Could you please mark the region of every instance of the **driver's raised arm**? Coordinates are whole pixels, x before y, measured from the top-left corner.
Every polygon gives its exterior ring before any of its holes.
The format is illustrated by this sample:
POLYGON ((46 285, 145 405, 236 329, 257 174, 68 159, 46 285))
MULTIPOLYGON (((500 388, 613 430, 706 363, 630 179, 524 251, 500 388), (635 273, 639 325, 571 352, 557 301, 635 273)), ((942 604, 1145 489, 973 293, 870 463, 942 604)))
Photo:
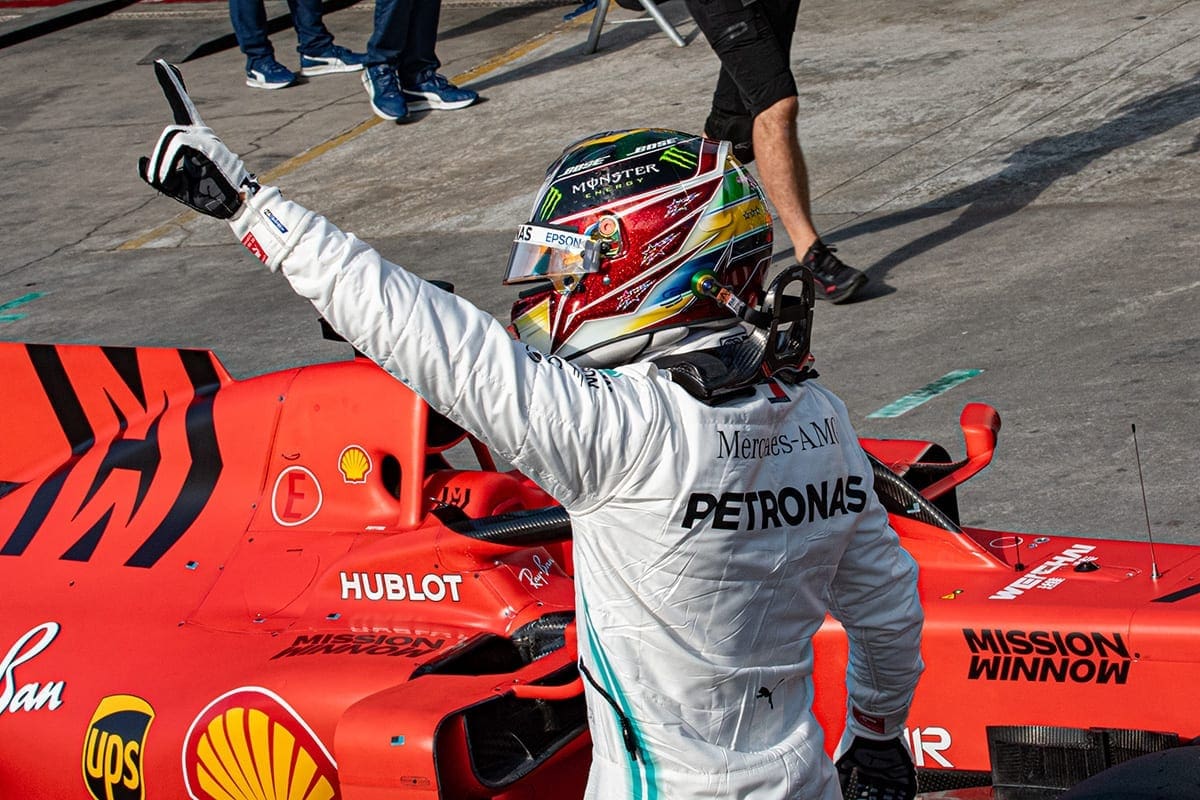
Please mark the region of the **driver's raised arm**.
POLYGON ((332 326, 351 343, 429 401, 434 408, 486 442, 569 508, 585 489, 589 495, 604 494, 643 453, 639 443, 629 443, 619 431, 644 430, 643 446, 663 424, 661 409, 644 381, 618 380, 614 374, 581 369, 558 358, 546 358, 510 338, 493 317, 384 259, 365 243, 257 181, 239 158, 203 123, 177 68, 159 59, 154 71, 173 113, 174 124, 165 128, 150 156, 139 160, 139 175, 153 187, 203 214, 227 220, 240 242, 272 271, 282 270, 299 294, 309 299, 332 326))
POLYGON ((265 187, 248 202, 242 216, 231 222, 241 238, 251 235, 270 266, 279 268, 299 294, 309 299, 328 322, 354 346, 429 401, 434 408, 474 434, 568 505, 584 490, 592 496, 617 481, 650 444, 667 431, 652 383, 637 379, 650 365, 622 367, 621 372, 578 367, 557 356, 547 356, 511 338, 496 318, 390 262, 358 238, 280 196, 275 188, 265 187), (273 217, 289 230, 280 237, 273 236, 273 217), (646 433, 636 442, 619 433, 634 430, 646 433), (271 245, 262 243, 264 220, 271 245))

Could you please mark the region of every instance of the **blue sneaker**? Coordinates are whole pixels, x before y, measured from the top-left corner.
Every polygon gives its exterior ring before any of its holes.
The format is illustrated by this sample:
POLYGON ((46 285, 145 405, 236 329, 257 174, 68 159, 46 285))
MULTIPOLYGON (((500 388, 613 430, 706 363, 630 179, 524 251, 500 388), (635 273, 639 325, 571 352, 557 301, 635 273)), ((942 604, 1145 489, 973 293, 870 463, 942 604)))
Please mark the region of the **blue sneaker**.
POLYGON ((305 76, 317 76, 327 74, 360 71, 366 62, 366 54, 353 52, 342 46, 332 44, 319 54, 300 54, 300 73, 305 76))
POLYGON ((270 89, 278 89, 288 87, 296 81, 296 74, 279 63, 272 56, 264 56, 248 61, 246 71, 246 85, 253 88, 270 89))
POLYGON ((408 99, 410 109, 414 111, 430 109, 443 110, 451 110, 464 108, 475 102, 479 96, 477 92, 455 86, 443 75, 436 73, 427 73, 423 78, 412 85, 403 87, 403 93, 408 99))
POLYGON ((380 65, 368 66, 363 73, 362 81, 368 93, 373 111, 378 116, 386 120, 401 120, 407 118, 409 111, 408 105, 400 89, 395 70, 391 65, 380 65))

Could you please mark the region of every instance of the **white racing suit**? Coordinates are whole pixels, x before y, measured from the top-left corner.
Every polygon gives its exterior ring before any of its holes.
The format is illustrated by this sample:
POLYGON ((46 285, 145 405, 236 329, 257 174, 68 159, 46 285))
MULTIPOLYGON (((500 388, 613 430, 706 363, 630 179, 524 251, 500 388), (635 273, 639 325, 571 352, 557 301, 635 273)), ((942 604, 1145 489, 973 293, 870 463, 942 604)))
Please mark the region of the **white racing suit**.
POLYGON ((813 636, 829 611, 845 625, 851 644, 847 683, 851 704, 866 715, 849 715, 848 732, 881 740, 900 735, 922 665, 918 649, 922 618, 916 591, 916 565, 901 548, 872 489, 872 471, 840 400, 813 380, 797 385, 762 383, 751 396, 716 406, 703 405, 647 362, 610 370, 583 369, 515 342, 492 316, 388 262, 360 240, 264 187, 231 224, 248 248, 287 279, 350 342, 540 485, 569 511, 574 533, 578 630, 594 752, 588 798, 784 798, 838 800, 841 792, 812 709, 813 636))

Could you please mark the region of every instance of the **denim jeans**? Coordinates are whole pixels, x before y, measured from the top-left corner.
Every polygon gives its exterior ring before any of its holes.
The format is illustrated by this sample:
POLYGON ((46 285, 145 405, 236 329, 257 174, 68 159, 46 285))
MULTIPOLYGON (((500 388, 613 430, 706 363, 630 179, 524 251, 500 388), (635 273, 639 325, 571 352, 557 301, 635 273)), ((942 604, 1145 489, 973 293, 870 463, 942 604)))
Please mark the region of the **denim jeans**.
POLYGON ((435 49, 440 12, 441 0, 376 0, 374 30, 367 46, 367 65, 389 64, 396 68, 402 84, 411 85, 435 72, 440 66, 440 61, 436 58, 435 49))
MULTIPOLYGON (((266 14, 263 0, 229 0, 230 17, 239 46, 250 62, 265 56, 272 56, 274 51, 268 38, 266 14)), ((326 49, 334 40, 322 21, 322 0, 287 0, 298 41, 298 51, 304 54, 315 55, 326 49)))

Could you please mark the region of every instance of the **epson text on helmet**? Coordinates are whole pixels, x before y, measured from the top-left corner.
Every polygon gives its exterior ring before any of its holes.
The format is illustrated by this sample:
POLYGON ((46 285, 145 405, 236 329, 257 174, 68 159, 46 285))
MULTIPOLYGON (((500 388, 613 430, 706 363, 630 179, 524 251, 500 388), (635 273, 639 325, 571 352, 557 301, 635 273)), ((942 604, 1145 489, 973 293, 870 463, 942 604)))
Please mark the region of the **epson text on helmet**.
POLYGON ((545 243, 552 246, 556 245, 562 248, 581 251, 587 242, 587 238, 577 234, 571 234, 564 232, 548 231, 545 235, 545 243))

